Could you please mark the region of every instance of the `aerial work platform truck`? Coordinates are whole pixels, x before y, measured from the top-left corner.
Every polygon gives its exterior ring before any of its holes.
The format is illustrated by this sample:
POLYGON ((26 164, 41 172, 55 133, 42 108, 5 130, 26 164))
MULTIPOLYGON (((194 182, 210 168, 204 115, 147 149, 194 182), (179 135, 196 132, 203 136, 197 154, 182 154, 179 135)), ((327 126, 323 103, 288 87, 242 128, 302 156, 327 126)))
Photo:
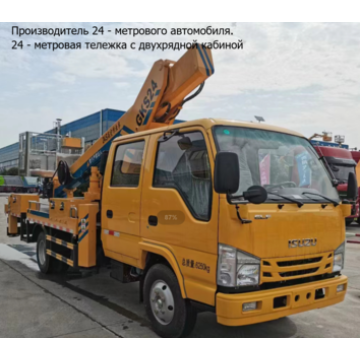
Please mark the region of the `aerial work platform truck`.
MULTIPOLYGON (((154 64, 133 106, 95 143, 70 166, 63 160, 59 161, 53 179, 53 194, 45 204, 33 195, 11 194, 5 208, 8 218, 8 235, 20 235, 24 241, 36 242, 39 269, 45 274, 64 272, 70 267, 81 270, 95 268, 107 260, 111 265, 111 276, 122 282, 139 282, 140 299, 144 302, 148 316, 156 333, 165 337, 187 336, 193 328, 199 311, 214 311, 218 323, 229 326, 253 324, 339 303, 344 299, 347 287, 347 277, 342 274, 345 252, 345 219, 350 213, 350 205, 340 199, 327 171, 310 142, 299 133, 267 125, 209 118, 173 125, 174 119, 186 103, 200 93, 206 80, 215 72, 210 49, 197 45, 187 51, 177 62, 160 60, 154 64), (81 198, 74 197, 74 189, 87 180, 88 189, 81 198)), ((349 174, 348 200, 356 196, 356 179, 349 174)))

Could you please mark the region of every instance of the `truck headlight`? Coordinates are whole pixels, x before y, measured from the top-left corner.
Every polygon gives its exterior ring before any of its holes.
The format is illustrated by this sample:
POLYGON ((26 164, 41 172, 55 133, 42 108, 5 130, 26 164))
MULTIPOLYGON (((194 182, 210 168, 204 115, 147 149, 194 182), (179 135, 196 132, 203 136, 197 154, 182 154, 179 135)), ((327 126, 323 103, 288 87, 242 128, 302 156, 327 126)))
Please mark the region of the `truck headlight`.
POLYGON ((260 263, 260 259, 257 258, 238 250, 233 247, 227 245, 219 244, 219 251, 218 274, 217 278, 218 285, 229 287, 259 285, 260 263))
POLYGON ((337 272, 342 270, 344 267, 345 249, 345 242, 344 242, 334 251, 333 268, 333 272, 337 272))
POLYGON ((218 272, 218 284, 222 286, 233 287, 235 286, 236 268, 236 249, 232 247, 225 245, 219 244, 219 249, 218 272))
POLYGON ((254 257, 237 250, 237 286, 256 285, 259 283, 260 263, 260 259, 254 257))

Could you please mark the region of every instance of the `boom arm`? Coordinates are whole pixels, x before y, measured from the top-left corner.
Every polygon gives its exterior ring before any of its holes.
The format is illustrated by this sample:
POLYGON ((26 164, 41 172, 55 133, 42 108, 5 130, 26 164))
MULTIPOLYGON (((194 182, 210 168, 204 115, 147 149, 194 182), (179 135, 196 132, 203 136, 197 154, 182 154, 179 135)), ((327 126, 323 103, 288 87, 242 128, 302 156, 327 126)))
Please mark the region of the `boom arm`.
POLYGON ((313 134, 310 138, 309 136, 309 140, 311 140, 315 138, 322 138, 323 141, 332 141, 332 138, 331 133, 325 132, 321 133, 323 134, 316 134, 318 133, 313 134))
POLYGON ((155 62, 133 106, 99 139, 71 166, 68 172, 69 176, 59 178, 61 185, 55 189, 55 197, 66 197, 64 189, 74 189, 86 181, 90 175, 90 168, 99 165, 101 154, 109 149, 112 141, 119 136, 154 128, 171 125, 187 99, 184 98, 193 91, 215 72, 211 51, 203 46, 197 45, 190 49, 176 62, 160 60, 155 62))

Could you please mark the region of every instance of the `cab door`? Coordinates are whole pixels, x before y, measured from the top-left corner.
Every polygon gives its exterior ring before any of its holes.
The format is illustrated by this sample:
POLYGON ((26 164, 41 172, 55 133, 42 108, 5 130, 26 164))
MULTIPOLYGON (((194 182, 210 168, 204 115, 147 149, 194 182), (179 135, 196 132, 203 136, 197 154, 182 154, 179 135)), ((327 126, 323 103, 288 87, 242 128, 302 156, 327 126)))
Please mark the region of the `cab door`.
POLYGON ((164 139, 163 133, 155 134, 150 137, 146 171, 144 179, 141 207, 141 237, 144 242, 167 248, 175 257, 184 279, 186 292, 189 298, 210 304, 214 304, 216 286, 218 219, 218 195, 213 190, 213 157, 208 136, 202 127, 190 127, 172 135, 166 134, 168 139, 164 139))
POLYGON ((140 137, 126 142, 122 142, 112 148, 109 154, 109 158, 104 180, 101 217, 102 217, 102 238, 105 254, 119 261, 123 261, 136 266, 138 255, 138 247, 140 232, 140 210, 141 186, 143 175, 143 162, 147 141, 147 137, 140 137))

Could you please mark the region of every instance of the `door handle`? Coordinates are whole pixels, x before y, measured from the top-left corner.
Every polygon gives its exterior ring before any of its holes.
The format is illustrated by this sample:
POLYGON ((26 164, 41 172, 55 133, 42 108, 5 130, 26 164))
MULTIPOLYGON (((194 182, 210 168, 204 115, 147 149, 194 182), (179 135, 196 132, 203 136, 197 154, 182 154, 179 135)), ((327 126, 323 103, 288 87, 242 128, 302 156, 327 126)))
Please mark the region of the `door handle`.
POLYGON ((108 218, 112 218, 113 217, 113 213, 112 210, 107 210, 106 215, 108 218))
POLYGON ((148 221, 149 225, 153 226, 157 226, 158 222, 158 220, 157 216, 155 216, 151 215, 150 217, 149 215, 148 221))

